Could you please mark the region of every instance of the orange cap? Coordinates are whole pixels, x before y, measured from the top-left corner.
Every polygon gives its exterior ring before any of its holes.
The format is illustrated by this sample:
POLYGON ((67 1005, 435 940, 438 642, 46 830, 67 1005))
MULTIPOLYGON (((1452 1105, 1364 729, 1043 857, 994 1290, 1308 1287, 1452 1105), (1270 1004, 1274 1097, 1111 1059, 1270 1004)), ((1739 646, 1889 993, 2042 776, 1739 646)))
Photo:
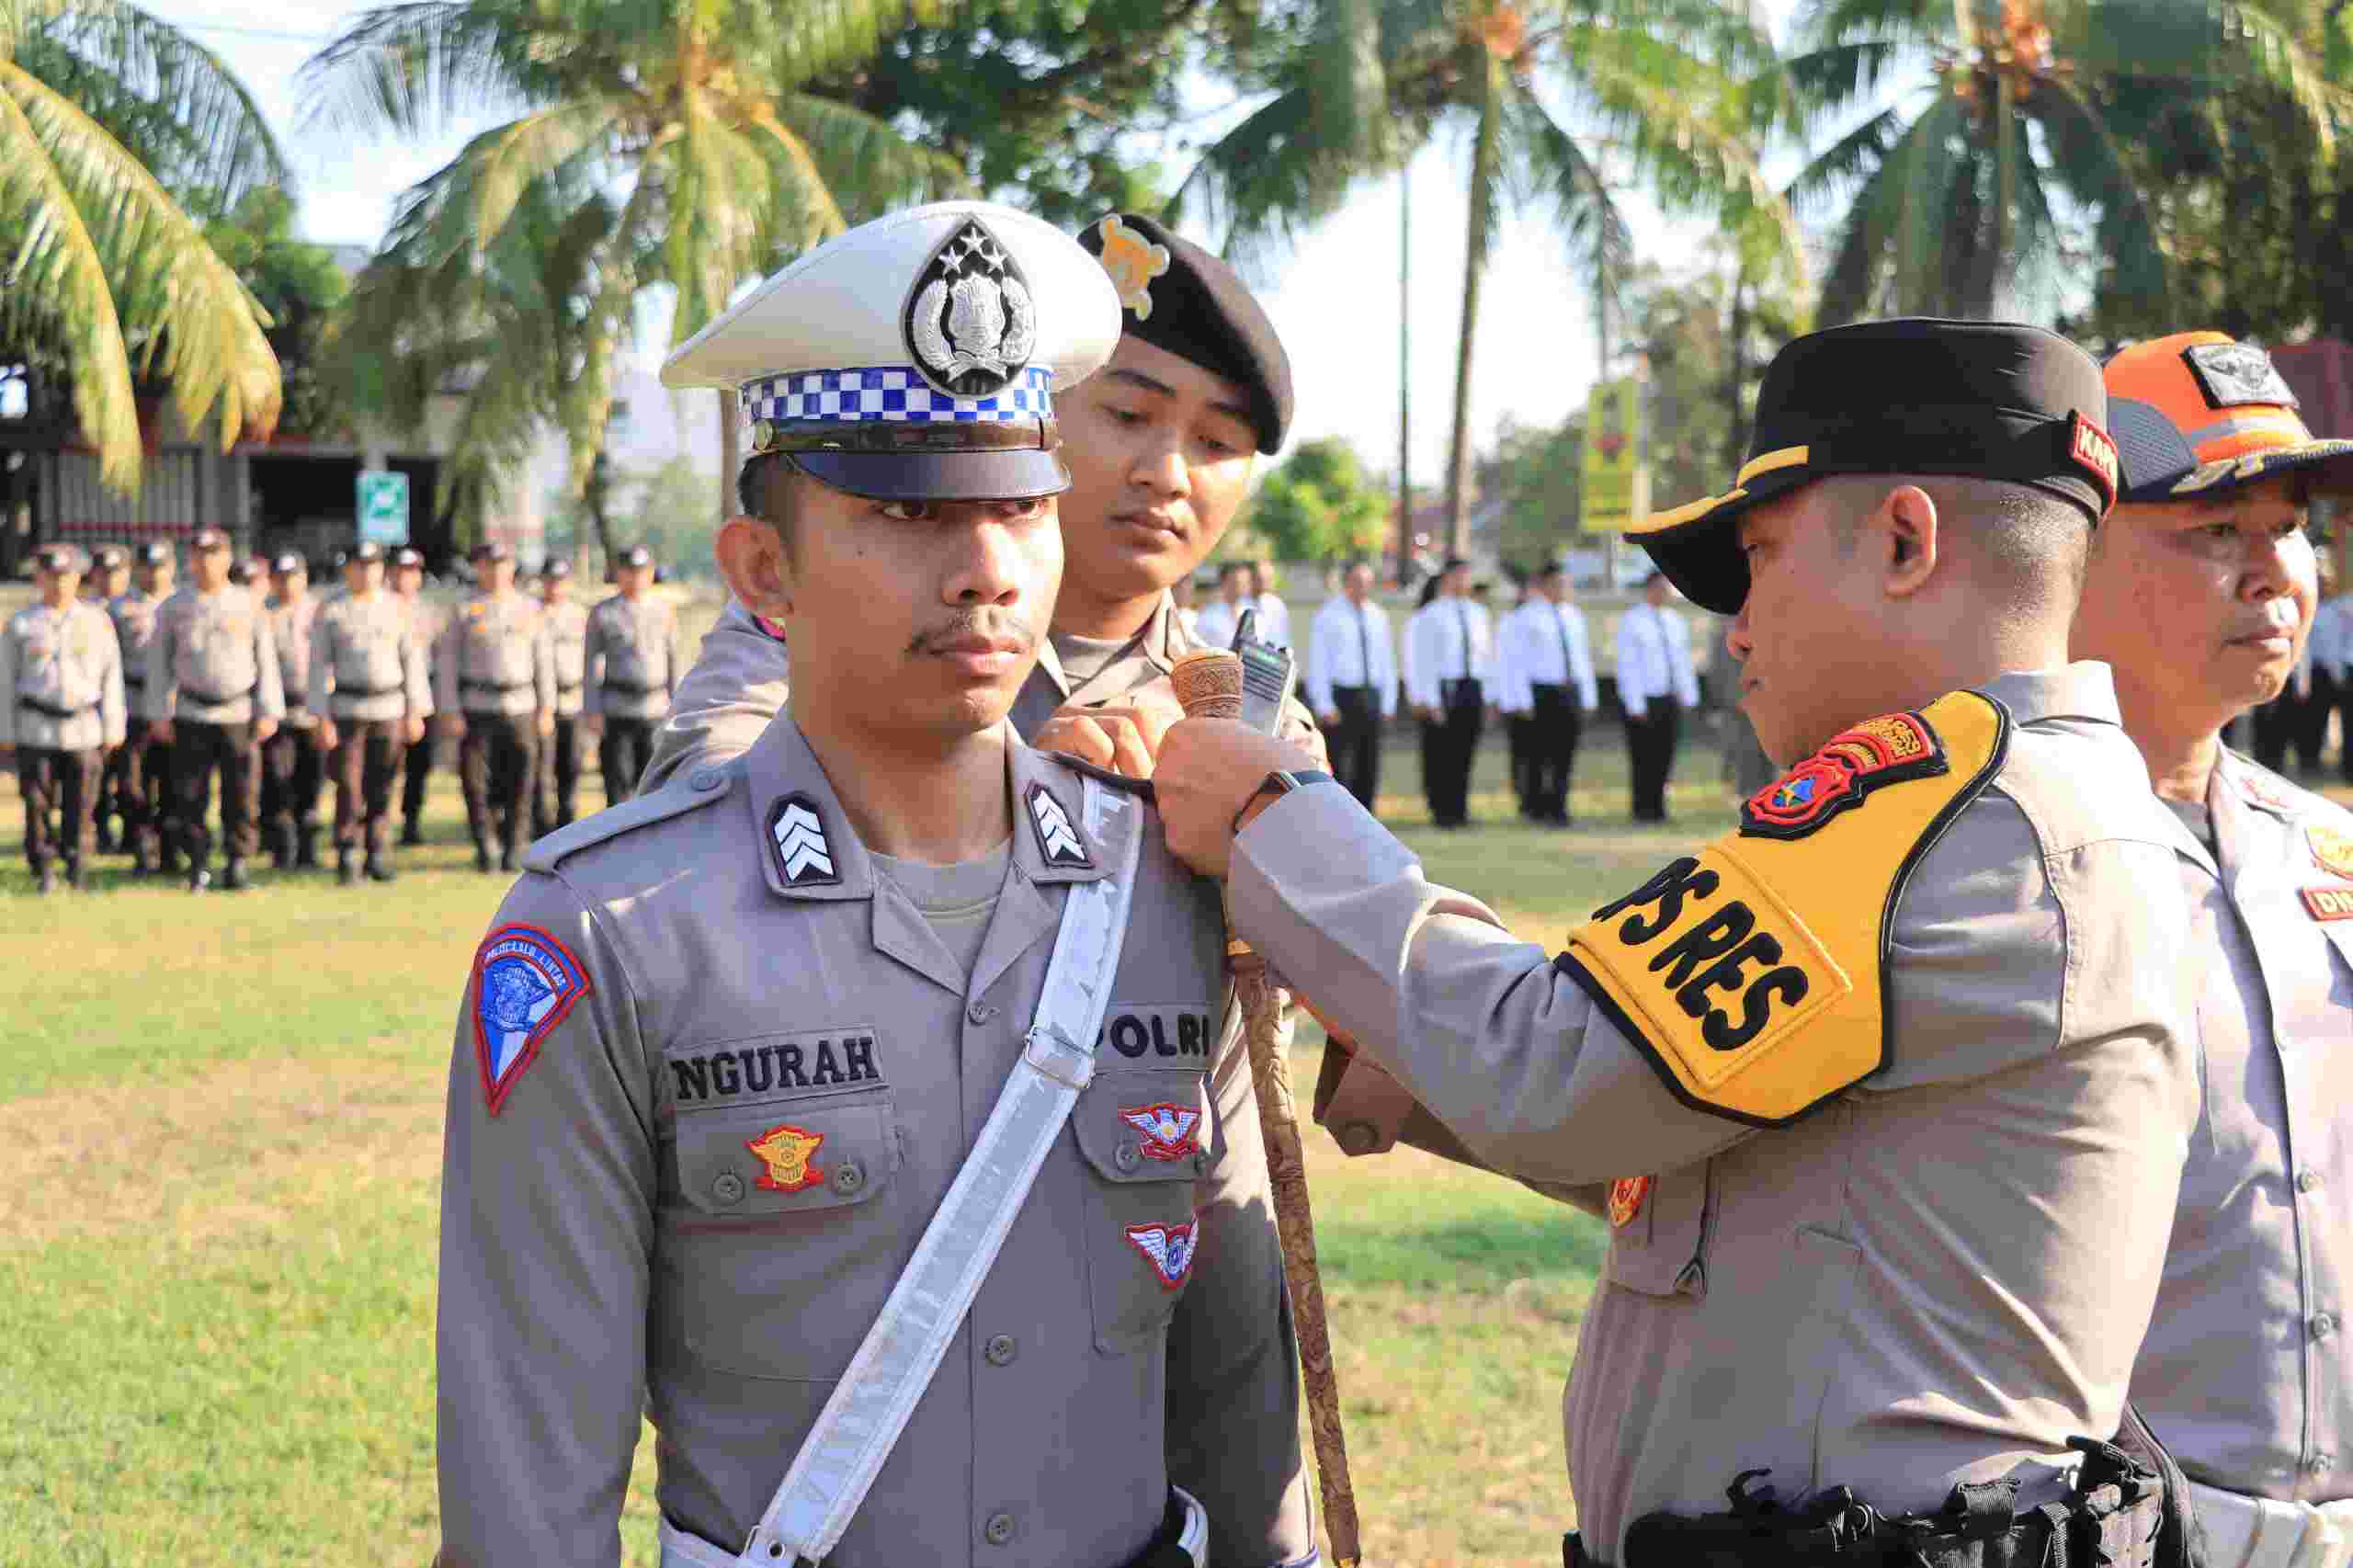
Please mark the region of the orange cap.
POLYGON ((2119 450, 2121 501, 2161 502, 2222 493, 2294 469, 2327 464, 2315 482, 2329 489, 2353 488, 2353 441, 2315 439, 2297 412, 2297 399, 2264 350, 2213 331, 2177 334, 2135 345, 2111 357, 2103 370, 2109 400, 2109 429, 2119 450))

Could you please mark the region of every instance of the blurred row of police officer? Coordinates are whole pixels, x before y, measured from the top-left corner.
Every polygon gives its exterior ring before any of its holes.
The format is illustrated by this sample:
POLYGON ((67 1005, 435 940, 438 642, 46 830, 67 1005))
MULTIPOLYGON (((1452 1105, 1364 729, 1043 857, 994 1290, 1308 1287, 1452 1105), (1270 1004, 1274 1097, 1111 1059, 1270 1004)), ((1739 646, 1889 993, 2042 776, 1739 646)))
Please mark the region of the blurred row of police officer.
POLYGON ((423 556, 404 547, 388 562, 382 546, 365 542, 343 558, 341 585, 313 593, 303 558, 287 553, 269 562, 267 598, 240 581, 225 533, 205 528, 189 539, 190 582, 177 589, 172 547, 153 542, 139 550, 134 587, 130 552, 109 546, 91 563, 70 545, 45 546, 36 559, 40 613, 27 612, 8 650, 6 744, 21 730, 28 856, 41 891, 86 886, 90 859, 120 840, 139 874, 185 871, 192 891, 211 887, 210 794, 218 778, 224 887, 252 886, 248 862, 265 841, 279 870, 317 866, 318 806, 326 783, 335 784, 333 834, 340 881, 392 881, 389 839, 394 784, 407 769, 408 842, 415 843, 432 754, 427 722, 438 702, 452 741, 480 869, 515 865, 529 808, 551 818, 533 831, 571 820, 578 777, 576 732, 600 726, 608 803, 629 797, 681 668, 674 608, 648 593, 654 562, 642 547, 627 551, 616 571, 620 592, 590 613, 570 605, 559 562, 544 605, 513 592, 511 554, 496 544, 474 551, 480 592, 448 612, 423 596, 423 556), (74 594, 86 573, 93 593, 74 594))

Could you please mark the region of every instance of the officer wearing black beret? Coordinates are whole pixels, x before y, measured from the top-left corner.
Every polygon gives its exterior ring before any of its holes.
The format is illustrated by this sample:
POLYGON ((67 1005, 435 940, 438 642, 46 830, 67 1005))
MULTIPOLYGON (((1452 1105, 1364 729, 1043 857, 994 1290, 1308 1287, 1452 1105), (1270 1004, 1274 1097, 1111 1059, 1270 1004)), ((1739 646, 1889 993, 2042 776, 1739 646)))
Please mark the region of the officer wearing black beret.
MULTIPOLYGON (((1077 242, 1108 274, 1120 302, 1120 336, 1108 366, 1074 388, 1055 388, 1057 446, 1042 459, 1070 484, 1060 502, 1065 567, 1048 642, 1010 717, 1031 744, 1131 772, 1148 771, 1151 747, 1176 708, 1160 699, 1172 661, 1197 644, 1168 593, 1213 550, 1240 509, 1258 455, 1278 452, 1289 429, 1293 400, 1289 359, 1266 312, 1230 265, 1148 216, 1111 213, 1079 231, 1077 242), (1139 700, 1155 714, 1134 714, 1139 700)), ((679 686, 640 788, 652 790, 696 757, 733 756, 748 748, 786 700, 788 655, 780 639, 732 600, 679 686)), ((1321 753, 1324 743, 1303 704, 1294 702, 1286 731, 1321 753)))
POLYGON ((1735 619, 1745 707, 1785 774, 1745 802, 1736 829, 1665 866, 1575 929, 1560 955, 1515 936, 1475 896, 1430 884, 1415 858, 1340 789, 1271 778, 1306 759, 1233 723, 1187 720, 1167 733, 1154 779, 1171 846, 1203 875, 1228 875, 1233 927, 1356 1041, 1318 1108, 1351 1153, 1385 1150, 1401 1133, 1606 1215, 1610 1251, 1581 1334, 1565 1408, 1568 1466, 1580 1513, 1570 1564, 1938 1563, 2186 1562, 2186 1528, 2154 1442, 2128 1430, 2126 1389, 2158 1285, 2200 1092, 2184 970, 2194 970, 2177 869, 2200 851, 2156 801, 2120 718, 2109 668, 2066 654, 2092 532, 2117 494, 2099 368, 2063 339, 2021 325, 1910 320, 1860 324, 1791 342, 1765 374, 1753 449, 1729 492, 1645 520, 1631 530, 1687 596, 1735 619))

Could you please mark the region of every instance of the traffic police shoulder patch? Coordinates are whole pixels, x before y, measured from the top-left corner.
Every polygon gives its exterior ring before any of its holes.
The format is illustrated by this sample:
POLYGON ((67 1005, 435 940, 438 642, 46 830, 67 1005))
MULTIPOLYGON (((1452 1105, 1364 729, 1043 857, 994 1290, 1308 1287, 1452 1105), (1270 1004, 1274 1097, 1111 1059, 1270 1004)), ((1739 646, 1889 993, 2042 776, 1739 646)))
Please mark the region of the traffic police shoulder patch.
POLYGON ((1741 828, 1672 863, 1577 929, 1555 965, 1582 987, 1683 1103, 1751 1126, 1787 1126, 1888 1064, 1885 983, 1891 921, 1911 873, 1962 810, 1992 781, 2006 753, 2010 719, 1999 702, 1973 691, 1953 692, 1920 711, 1876 718, 1847 732, 1745 807, 1741 828))
POLYGON ((488 1113, 496 1118, 517 1081, 538 1053, 540 1044, 592 987, 584 968, 555 937, 535 926, 509 925, 492 931, 478 949, 473 965, 473 1012, 481 1080, 488 1113))

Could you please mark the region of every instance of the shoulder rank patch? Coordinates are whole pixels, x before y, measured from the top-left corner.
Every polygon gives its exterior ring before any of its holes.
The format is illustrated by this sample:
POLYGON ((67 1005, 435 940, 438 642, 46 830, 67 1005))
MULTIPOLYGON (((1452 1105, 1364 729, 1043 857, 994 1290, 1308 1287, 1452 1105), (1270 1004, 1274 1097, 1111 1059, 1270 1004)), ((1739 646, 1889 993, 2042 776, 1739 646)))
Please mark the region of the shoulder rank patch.
POLYGON ((1903 712, 1872 718, 1836 736, 1816 753, 1744 803, 1739 832, 1745 835, 1791 839, 1810 835, 1844 810, 1860 805, 1870 791, 1895 783, 1945 773, 1949 767, 1935 731, 1921 713, 1903 712))
POLYGON ((1143 1107, 1122 1108, 1118 1114, 1122 1121, 1144 1135, 1139 1149, 1145 1159, 1174 1163, 1189 1158, 1199 1148, 1193 1133, 1201 1119, 1199 1110, 1165 1101, 1143 1107))
POLYGON ((771 812, 769 835, 785 883, 795 887, 835 884, 840 881, 815 801, 806 795, 796 794, 782 799, 771 812))
POLYGON ((2353 835, 2316 823, 2311 823, 2305 828, 2307 843, 2315 863, 2322 869, 2348 881, 2353 881, 2353 835))
POLYGON ((489 1115, 494 1117, 547 1037, 591 987, 583 966, 553 936, 537 927, 514 924, 491 932, 478 949, 474 964, 474 1017, 482 1085, 489 1115))
POLYGON ((2313 919, 2324 923, 2353 918, 2353 887, 2308 887, 2301 891, 2301 896, 2313 919))
POLYGON ((1750 1126, 1787 1126, 1887 1064, 1890 1049, 1885 1018, 1886 927, 1914 868, 1996 773, 2006 752, 2009 715, 1995 700, 1966 690, 1949 695, 1923 710, 1857 726, 1746 805, 1741 828, 1672 863, 1577 929, 1555 966, 1579 984, 1682 1103, 1750 1126), (1897 779, 1916 780, 1828 834, 1816 833, 1826 816, 1897 779))
POLYGON ((1063 805, 1043 783, 1032 783, 1028 790, 1028 803, 1041 858, 1048 865, 1091 869, 1094 864, 1063 805))
POLYGON ((1608 1216, 1613 1227, 1622 1228, 1639 1216, 1653 1187, 1654 1177, 1647 1176, 1618 1179, 1612 1183, 1608 1194, 1607 1206, 1608 1216))
POLYGON ((1150 1264, 1164 1289, 1172 1291, 1181 1288, 1188 1278, 1196 1256, 1198 1220, 1175 1225, 1156 1224, 1128 1226, 1124 1232, 1129 1242, 1150 1264))
POLYGON ((763 1169, 755 1185, 767 1191, 792 1193, 818 1185, 824 1177, 813 1157, 825 1136, 786 1122, 767 1129, 746 1142, 745 1146, 762 1163, 763 1169))

